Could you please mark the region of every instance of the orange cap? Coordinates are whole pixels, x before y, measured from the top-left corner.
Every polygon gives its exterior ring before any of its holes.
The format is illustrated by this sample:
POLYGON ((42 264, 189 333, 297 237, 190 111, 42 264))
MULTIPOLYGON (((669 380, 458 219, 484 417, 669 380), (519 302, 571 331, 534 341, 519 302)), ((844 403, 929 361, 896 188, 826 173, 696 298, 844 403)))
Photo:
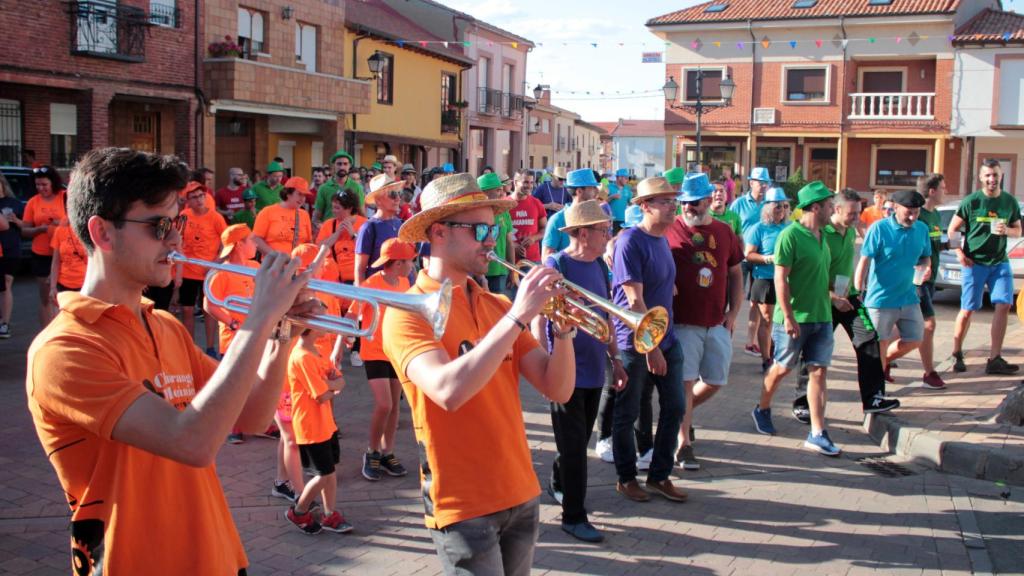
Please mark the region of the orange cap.
POLYGON ((181 192, 179 196, 186 197, 193 191, 197 189, 202 189, 205 193, 205 187, 201 182, 190 181, 186 185, 181 192))
MULTIPOLYGON (((294 258, 299 258, 301 262, 300 271, 304 270, 312 264, 319 252, 321 246, 310 243, 303 243, 295 247, 290 255, 294 258)), ((332 258, 328 257, 324 261, 318 275, 319 279, 327 279, 338 280, 338 273, 336 264, 332 258)))
POLYGON ((245 240, 252 232, 246 223, 229 225, 220 235, 222 246, 219 256, 222 259, 228 256, 233 249, 235 245, 245 240))
POLYGON ((395 260, 412 260, 416 255, 416 250, 413 244, 401 241, 396 238, 390 238, 383 243, 381 247, 380 257, 370 265, 375 268, 382 268, 388 261, 395 260))
POLYGON ((283 188, 293 188, 299 190, 305 194, 309 192, 309 186, 308 182, 303 177, 293 176, 286 181, 283 188))

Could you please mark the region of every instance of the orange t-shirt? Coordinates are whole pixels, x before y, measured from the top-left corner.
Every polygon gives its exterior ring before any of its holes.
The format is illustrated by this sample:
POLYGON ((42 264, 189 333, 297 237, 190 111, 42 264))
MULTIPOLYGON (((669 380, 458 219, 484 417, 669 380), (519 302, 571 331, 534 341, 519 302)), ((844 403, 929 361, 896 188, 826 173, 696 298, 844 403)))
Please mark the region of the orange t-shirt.
POLYGON ((69 224, 65 221, 55 230, 51 242, 51 249, 59 254, 59 267, 57 282, 63 286, 75 290, 79 289, 83 286, 88 260, 88 255, 84 246, 70 228, 69 224))
MULTIPOLYGON (((434 350, 443 350, 453 359, 479 342, 508 311, 512 304, 505 298, 493 295, 469 280, 469 291, 459 287, 453 291, 452 306, 445 333, 440 342, 434 339, 431 327, 418 314, 394 308, 388 309, 383 320, 383 349, 398 373, 411 408, 416 436, 426 460, 420 467, 426 510, 425 521, 428 528, 440 529, 453 523, 490 514, 522 504, 538 496, 541 488, 534 472, 523 420, 519 390, 519 361, 539 345, 528 330, 520 335, 489 382, 473 397, 457 410, 447 411, 437 405, 406 376, 409 363, 419 355, 434 350), (494 459, 494 451, 500 445, 502 457, 494 459)), ((421 271, 410 294, 433 293, 441 285, 421 271)))
MULTIPOLYGON (((220 236, 222 231, 227 228, 227 224, 222 215, 213 210, 208 210, 203 214, 199 214, 190 209, 186 209, 182 212, 186 217, 185 226, 182 236, 182 250, 186 257, 209 261, 215 260, 218 256, 221 245, 220 236)), ((183 264, 182 278, 194 280, 203 280, 206 275, 207 269, 201 266, 189 264, 183 264)))
MULTIPOLYGON (((353 281, 355 277, 355 244, 358 233, 367 220, 364 216, 354 215, 352 225, 354 233, 351 237, 345 231, 340 234, 331 251, 331 256, 337 266, 340 281, 353 281)), ((337 219, 332 217, 321 226, 316 240, 318 244, 326 240, 335 230, 337 219)))
POLYGON ((327 378, 332 369, 329 360, 305 348, 300 343, 293 347, 288 360, 287 375, 291 398, 292 422, 297 444, 307 445, 327 441, 337 429, 334 419, 331 401, 319 403, 316 398, 328 391, 327 378))
POLYGON ((31 250, 34 254, 45 256, 52 256, 53 250, 51 246, 53 231, 56 226, 67 217, 61 193, 53 194, 49 200, 45 200, 38 194, 30 198, 25 206, 23 219, 29 226, 34 227, 50 224, 54 224, 54 228, 49 228, 46 232, 37 235, 32 239, 31 250))
MULTIPOLYGON (((383 322, 379 322, 372 338, 361 340, 360 357, 364 360, 388 361, 382 346, 382 336, 383 322)), ((404 277, 398 278, 398 286, 392 286, 386 282, 381 271, 372 275, 359 286, 362 287, 404 293, 408 291, 410 287, 408 278, 404 277)), ((352 302, 349 308, 349 313, 362 313, 361 325, 364 330, 369 328, 372 320, 372 307, 364 302, 357 300, 352 302)), ((387 307, 381 304, 379 312, 383 315, 387 307)))
MULTIPOLYGON (((316 339, 315 346, 322 357, 329 359, 334 348, 338 335, 330 332, 326 332, 316 339)), ((317 294, 318 298, 326 304, 326 314, 338 317, 342 316, 342 301, 336 297, 324 294, 317 294)))
POLYGON ((884 210, 880 209, 873 205, 868 207, 860 214, 860 221, 869 227, 875 222, 885 217, 885 213, 884 210))
MULTIPOLYGON (((206 207, 210 211, 216 211, 217 207, 215 198, 213 192, 204 186, 202 186, 205 193, 204 203, 206 207)), ((184 188, 179 194, 182 202, 185 202, 187 198, 187 195, 184 188)))
MULTIPOLYGON (((215 271, 210 287, 213 297, 222 301, 229 296, 248 298, 253 297, 255 285, 254 278, 242 275, 225 272, 215 271)), ((223 355, 236 333, 228 324, 220 323, 219 336, 219 352, 223 355)), ((236 312, 226 310, 230 317, 242 324, 245 320, 247 315, 236 312)), ((258 268, 259 264, 253 261, 248 261, 243 264, 251 268, 258 268)))
POLYGON ((275 251, 286 253, 290 253, 295 245, 312 242, 312 227, 309 215, 305 210, 284 208, 279 203, 262 208, 256 216, 253 233, 264 240, 275 251), (294 242, 296 211, 299 216, 299 222, 298 243, 294 242))
POLYGON ((28 405, 38 437, 55 470, 71 509, 71 555, 80 573, 129 574, 235 574, 248 563, 214 466, 192 467, 112 439, 112 432, 125 410, 144 394, 158 395, 181 411, 189 404, 218 366, 195 345, 180 323, 170 313, 153 309, 153 303, 143 299, 143 314, 149 331, 133 311, 71 291, 58 294, 59 314, 35 339, 29 351, 26 387, 28 405))

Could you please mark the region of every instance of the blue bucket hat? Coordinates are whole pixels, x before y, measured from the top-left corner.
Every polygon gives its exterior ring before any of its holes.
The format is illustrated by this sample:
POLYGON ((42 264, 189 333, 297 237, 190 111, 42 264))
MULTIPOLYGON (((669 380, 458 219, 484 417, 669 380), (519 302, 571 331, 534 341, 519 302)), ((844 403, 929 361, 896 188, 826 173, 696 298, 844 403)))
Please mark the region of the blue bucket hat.
POLYGON ((568 173, 565 186, 568 188, 583 187, 596 187, 599 185, 595 178, 591 169, 587 168, 588 169, 582 169, 574 170, 568 173))
POLYGON ((446 163, 442 166, 441 170, 443 173, 450 174, 454 173, 455 171, 454 167, 452 163, 446 163))
POLYGON ((617 177, 627 177, 628 179, 629 173, 630 172, 626 169, 617 169, 615 173, 616 178, 617 177))
POLYGON ((681 202, 691 202, 710 197, 715 188, 710 183, 706 173, 691 173, 686 175, 682 185, 682 192, 676 199, 681 202))
POLYGON ((755 180, 768 183, 772 181, 772 180, 766 167, 755 167, 748 178, 750 180, 755 180))
POLYGON ((642 221, 643 217, 642 208, 638 205, 635 204, 628 206, 625 212, 622 228, 632 228, 642 221))
POLYGON ((788 197, 783 189, 778 187, 770 187, 765 196, 765 202, 771 203, 778 202, 784 202, 788 201, 788 197))

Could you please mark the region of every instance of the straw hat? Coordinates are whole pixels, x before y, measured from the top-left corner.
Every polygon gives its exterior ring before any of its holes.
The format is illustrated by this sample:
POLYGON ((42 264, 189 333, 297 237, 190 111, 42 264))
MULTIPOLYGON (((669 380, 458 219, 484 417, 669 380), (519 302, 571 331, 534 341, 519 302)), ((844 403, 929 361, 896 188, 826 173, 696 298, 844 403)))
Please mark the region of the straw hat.
POLYGON ((649 177, 639 182, 637 186, 637 195, 632 199, 632 203, 638 204, 644 201, 655 197, 668 196, 674 197, 678 195, 678 190, 674 187, 663 177, 649 177))
POLYGON ((516 205, 517 201, 513 199, 490 199, 480 189, 475 178, 466 172, 438 178, 430 182, 420 195, 421 211, 414 215, 401 226, 398 236, 400 240, 407 242, 427 242, 426 230, 434 223, 450 215, 482 207, 491 207, 496 214, 507 211, 516 205))
POLYGON ((385 194, 392 190, 401 190, 404 186, 404 182, 391 179, 388 175, 383 173, 377 175, 370 179, 369 184, 370 191, 366 195, 364 201, 368 204, 375 204, 375 195, 379 193, 385 194))
POLYGON ((223 230, 220 236, 222 248, 219 254, 219 258, 224 258, 228 256, 237 244, 245 240, 252 233, 247 224, 241 224, 234 224, 229 226, 223 230))
POLYGON ((574 203, 565 210, 565 226, 559 228, 559 232, 567 232, 574 229, 601 223, 610 223, 611 219, 601 208, 601 203, 597 200, 588 200, 574 203))
POLYGON ((381 162, 383 164, 391 162, 396 168, 399 164, 397 157, 394 155, 386 155, 381 162))
POLYGON ((552 174, 555 178, 562 180, 567 180, 567 172, 566 168, 562 166, 557 166, 554 170, 552 174))

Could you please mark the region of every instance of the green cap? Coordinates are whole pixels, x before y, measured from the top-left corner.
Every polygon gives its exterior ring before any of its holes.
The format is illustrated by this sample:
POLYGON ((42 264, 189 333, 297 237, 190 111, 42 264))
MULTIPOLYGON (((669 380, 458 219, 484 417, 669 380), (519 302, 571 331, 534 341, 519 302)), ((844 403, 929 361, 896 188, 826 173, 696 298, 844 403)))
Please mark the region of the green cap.
POLYGON ((383 169, 382 165, 380 162, 376 162, 370 167, 373 169, 378 171, 382 171, 383 169))
POLYGON ((674 167, 664 172, 662 175, 668 182, 671 186, 678 187, 683 183, 686 175, 685 170, 681 167, 674 167))
POLYGON ((344 157, 350 160, 350 165, 354 165, 354 160, 352 156, 342 149, 337 151, 334 155, 332 155, 329 161, 329 164, 333 164, 335 160, 340 157, 344 157))
POLYGON ((254 200, 256 199, 256 195, 251 189, 247 189, 243 194, 242 198, 244 199, 242 200, 254 200))
POLYGON ((482 192, 496 189, 502 187, 502 183, 499 175, 493 172, 491 173, 485 174, 477 178, 477 183, 482 192))
POLYGON ((834 193, 821 181, 814 181, 809 183, 799 190, 798 195, 798 209, 803 209, 813 204, 829 198, 833 197, 834 193))
POLYGON ((267 166, 266 170, 267 174, 278 172, 283 172, 284 170, 283 166, 278 162, 272 160, 267 166))

